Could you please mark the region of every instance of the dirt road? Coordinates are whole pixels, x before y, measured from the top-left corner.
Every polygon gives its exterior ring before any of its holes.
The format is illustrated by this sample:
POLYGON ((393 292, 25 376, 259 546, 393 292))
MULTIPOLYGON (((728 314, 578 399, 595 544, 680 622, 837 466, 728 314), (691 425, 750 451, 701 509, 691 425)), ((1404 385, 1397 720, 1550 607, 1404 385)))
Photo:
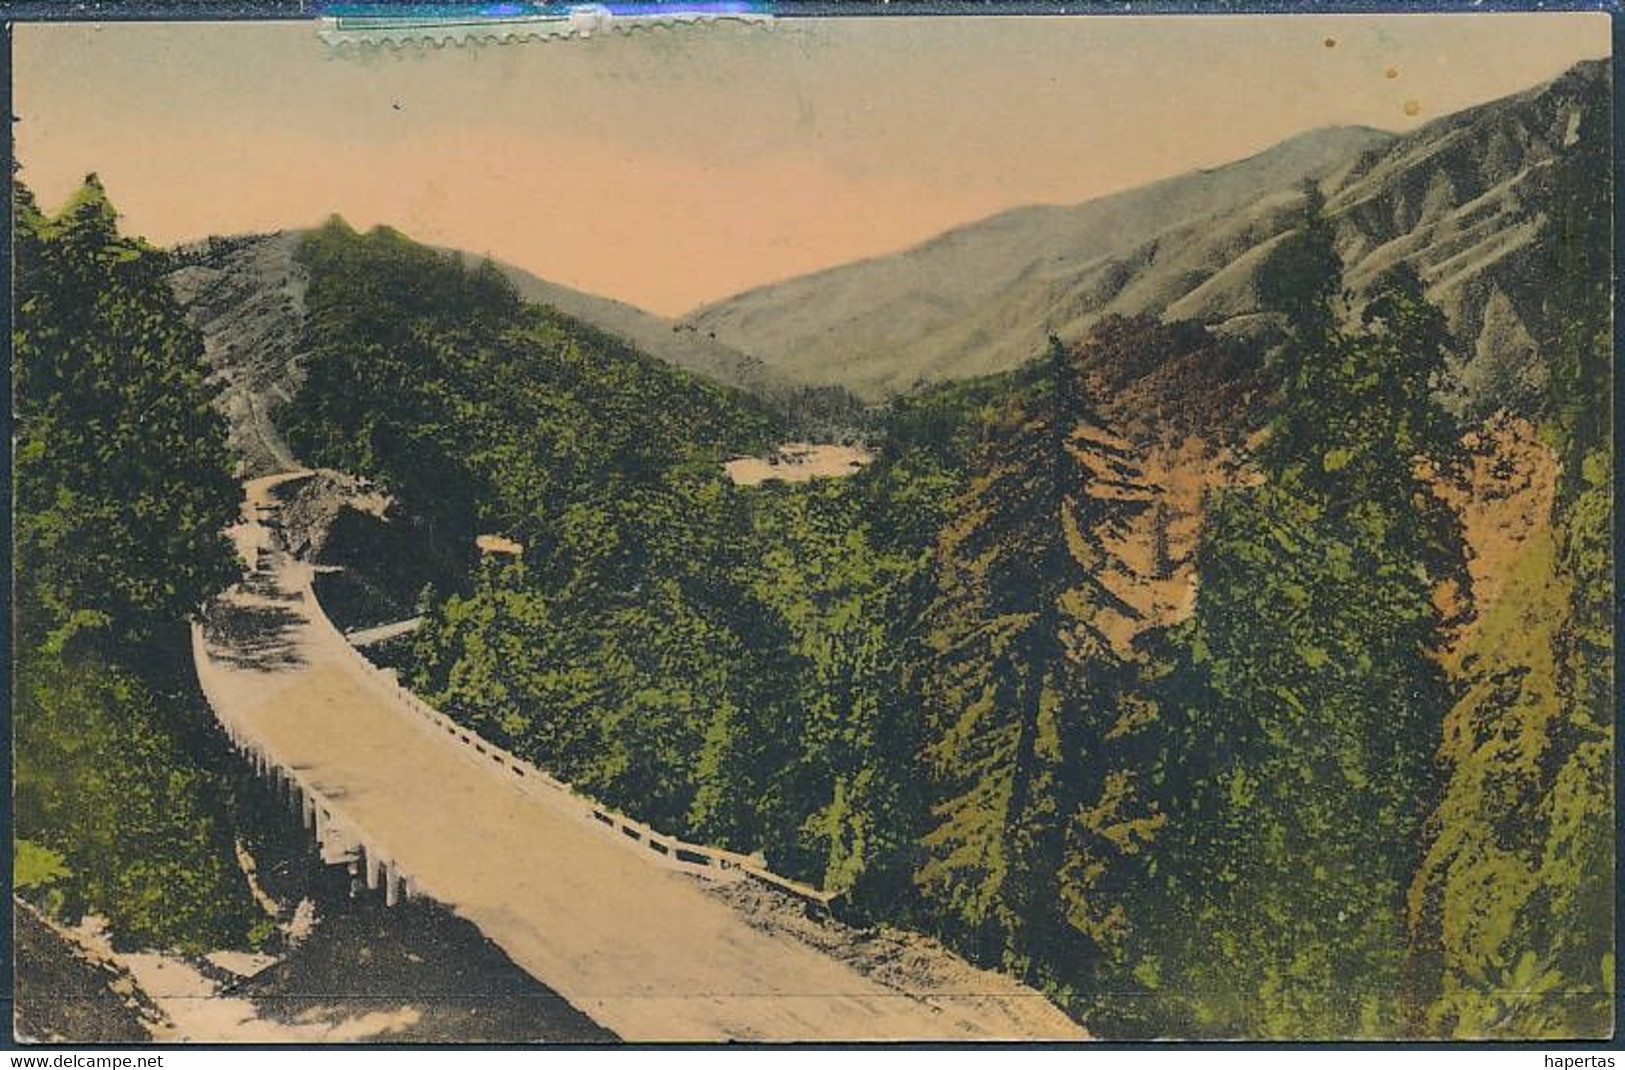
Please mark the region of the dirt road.
POLYGON ((416 890, 472 922, 518 964, 597 1022, 630 1041, 1082 1039, 1082 1031, 1034 991, 975 982, 914 992, 881 983, 795 939, 760 930, 688 875, 660 867, 538 798, 449 741, 364 668, 314 601, 310 567, 281 550, 260 518, 282 476, 251 481, 245 523, 233 533, 247 560, 262 562, 255 576, 219 601, 197 635, 199 677, 221 721, 256 740, 283 769, 295 769, 372 848, 393 861, 416 890))

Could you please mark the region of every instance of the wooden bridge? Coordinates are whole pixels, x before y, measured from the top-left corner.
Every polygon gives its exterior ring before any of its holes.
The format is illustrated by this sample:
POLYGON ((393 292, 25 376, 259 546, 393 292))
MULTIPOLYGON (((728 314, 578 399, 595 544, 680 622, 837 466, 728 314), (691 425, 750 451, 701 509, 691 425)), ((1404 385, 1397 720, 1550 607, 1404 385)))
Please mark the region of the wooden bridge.
POLYGON ((587 800, 550 776, 445 718, 362 657, 322 612, 312 588, 313 569, 280 547, 265 520, 277 510, 276 487, 305 473, 291 473, 250 482, 243 522, 231 533, 254 572, 211 606, 192 636, 199 680, 232 743, 302 812, 328 863, 346 866, 392 902, 410 894, 430 897, 473 923, 523 968, 621 1038, 638 1041, 1083 1039, 1083 1031, 1035 992, 1010 987, 915 991, 888 986, 792 937, 762 928, 703 886, 706 880, 762 880, 816 903, 821 893, 771 873, 758 860, 677 840, 587 800))

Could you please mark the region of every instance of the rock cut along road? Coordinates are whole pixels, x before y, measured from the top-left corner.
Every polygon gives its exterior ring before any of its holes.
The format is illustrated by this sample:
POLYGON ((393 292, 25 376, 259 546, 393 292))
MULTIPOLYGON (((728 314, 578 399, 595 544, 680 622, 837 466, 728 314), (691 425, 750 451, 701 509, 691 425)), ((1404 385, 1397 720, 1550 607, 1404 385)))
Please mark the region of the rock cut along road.
POLYGON ((244 522, 232 532, 247 561, 262 563, 253 576, 218 600, 194 636, 200 681, 222 723, 326 799, 370 851, 390 860, 415 890, 467 918, 523 968, 599 1023, 629 1041, 720 1041, 1083 1039, 1083 1031, 1034 991, 905 991, 882 984, 791 936, 755 928, 741 912, 702 888, 697 878, 654 864, 469 756, 364 667, 314 600, 311 567, 280 548, 262 519, 278 484, 301 472, 250 481, 244 522))

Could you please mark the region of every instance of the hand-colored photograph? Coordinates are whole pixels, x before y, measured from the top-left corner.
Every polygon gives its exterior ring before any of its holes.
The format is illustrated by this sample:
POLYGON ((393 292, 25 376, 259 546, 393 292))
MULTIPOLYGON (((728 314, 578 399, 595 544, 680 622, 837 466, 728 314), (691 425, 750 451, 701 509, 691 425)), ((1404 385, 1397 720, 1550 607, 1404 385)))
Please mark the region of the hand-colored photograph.
POLYGON ((1611 21, 1606 14, 856 17, 618 18, 609 7, 493 31, 394 22, 22 23, 12 28, 14 1033, 21 1044, 476 1044, 1093 1041, 1543 1041, 1613 1036, 1615 928, 1611 21))

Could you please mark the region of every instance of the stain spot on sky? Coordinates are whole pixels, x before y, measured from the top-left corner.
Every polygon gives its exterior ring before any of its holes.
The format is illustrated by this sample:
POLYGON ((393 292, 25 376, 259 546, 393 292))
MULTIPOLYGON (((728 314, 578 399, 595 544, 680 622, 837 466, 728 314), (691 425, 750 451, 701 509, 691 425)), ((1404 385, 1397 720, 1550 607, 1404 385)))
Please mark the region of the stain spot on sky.
POLYGON ((1420 102, 1413 98, 1405 101, 1403 108, 1404 113, 1408 116, 1414 116, 1420 113, 1421 107, 1420 102))
POLYGON ((1398 67, 1389 67, 1385 72, 1385 77, 1390 80, 1398 78, 1400 73, 1398 67))
POLYGON ((1329 49, 1337 47, 1337 39, 1334 37, 1327 37, 1324 41, 1324 46, 1329 49))

